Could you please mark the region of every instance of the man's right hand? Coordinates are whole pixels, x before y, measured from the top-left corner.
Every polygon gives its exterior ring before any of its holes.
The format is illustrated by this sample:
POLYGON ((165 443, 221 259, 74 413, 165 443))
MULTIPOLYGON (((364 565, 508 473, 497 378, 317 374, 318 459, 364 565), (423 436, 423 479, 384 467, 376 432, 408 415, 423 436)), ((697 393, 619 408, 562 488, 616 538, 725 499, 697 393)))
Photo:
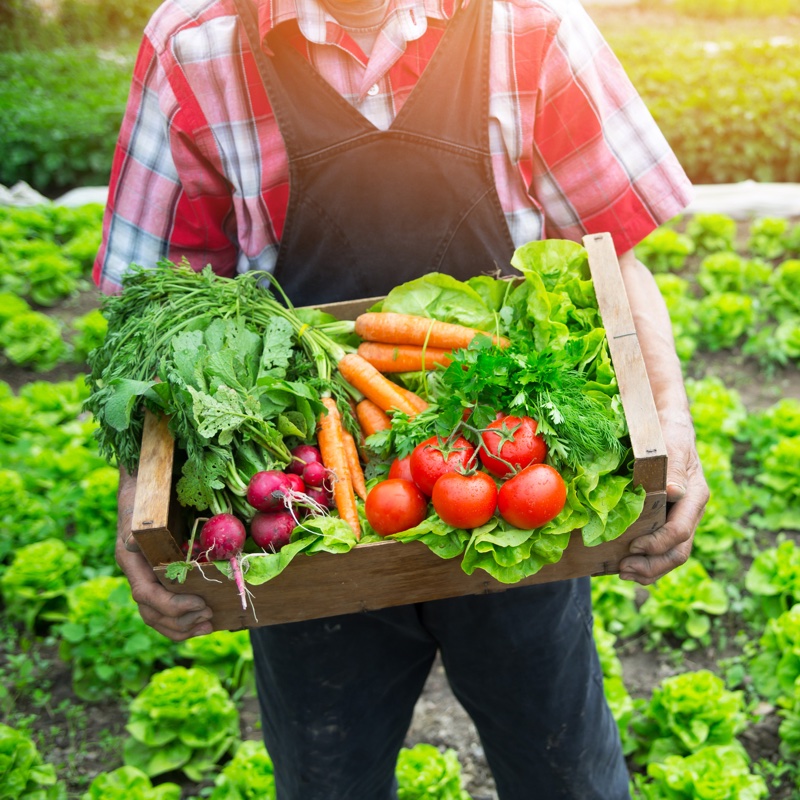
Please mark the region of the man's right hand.
POLYGON ((160 584, 153 571, 131 535, 131 529, 136 483, 136 478, 128 474, 124 469, 120 469, 120 481, 118 497, 118 528, 115 554, 117 563, 130 582, 133 597, 145 622, 166 637, 176 642, 212 632, 211 618, 212 612, 203 599, 196 595, 181 595, 170 592, 160 584))

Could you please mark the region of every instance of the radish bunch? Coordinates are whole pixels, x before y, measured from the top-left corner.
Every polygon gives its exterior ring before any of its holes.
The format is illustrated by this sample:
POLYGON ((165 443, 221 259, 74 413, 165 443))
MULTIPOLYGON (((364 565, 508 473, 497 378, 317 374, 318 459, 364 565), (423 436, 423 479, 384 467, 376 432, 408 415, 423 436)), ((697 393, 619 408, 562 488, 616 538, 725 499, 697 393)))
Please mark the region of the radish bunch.
POLYGON ((328 472, 323 464, 319 450, 311 445, 300 445, 291 450, 293 459, 285 471, 271 470, 262 471, 253 475, 249 483, 246 500, 257 511, 250 523, 250 536, 258 546, 266 550, 277 551, 289 542, 292 530, 298 525, 297 510, 322 512, 329 509, 332 503, 330 493, 325 484, 328 472))
MULTIPOLYGON (((293 459, 285 471, 267 470, 254 473, 248 485, 246 500, 256 511, 249 525, 251 538, 257 546, 275 553, 289 542, 292 532, 299 522, 298 510, 304 517, 306 513, 318 514, 323 513, 332 507, 332 495, 326 485, 328 471, 323 464, 319 450, 311 445, 300 445, 291 451, 293 459)), ((205 521, 200 532, 199 543, 193 538, 183 546, 184 553, 194 561, 224 560, 229 561, 242 604, 246 609, 246 597, 240 559, 246 541, 247 529, 240 519, 229 513, 220 513, 205 521)))

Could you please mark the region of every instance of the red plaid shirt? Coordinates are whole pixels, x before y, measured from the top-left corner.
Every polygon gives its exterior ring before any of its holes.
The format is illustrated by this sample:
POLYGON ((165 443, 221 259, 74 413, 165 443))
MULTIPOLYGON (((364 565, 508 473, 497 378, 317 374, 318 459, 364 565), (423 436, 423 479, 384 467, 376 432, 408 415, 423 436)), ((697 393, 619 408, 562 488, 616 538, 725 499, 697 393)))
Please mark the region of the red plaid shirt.
MULTIPOLYGON (((149 21, 135 67, 132 88, 113 163, 102 245, 95 262, 94 279, 105 293, 118 291, 123 273, 133 263, 152 267, 160 258, 187 259, 197 270, 207 264, 226 277, 250 269, 272 270, 279 246, 289 192, 287 153, 231 0, 168 0, 149 21)), ((515 245, 546 237, 578 240, 587 233, 610 231, 620 253, 630 249, 653 229, 682 210, 690 198, 690 184, 660 131, 593 23, 577 0, 494 0, 491 47, 490 140, 497 189, 515 245)), ((334 88, 380 129, 389 127, 431 57, 457 4, 454 0, 391 0, 388 15, 369 58, 316 0, 260 0, 259 23, 262 35, 281 22, 297 20, 296 44, 334 88)))

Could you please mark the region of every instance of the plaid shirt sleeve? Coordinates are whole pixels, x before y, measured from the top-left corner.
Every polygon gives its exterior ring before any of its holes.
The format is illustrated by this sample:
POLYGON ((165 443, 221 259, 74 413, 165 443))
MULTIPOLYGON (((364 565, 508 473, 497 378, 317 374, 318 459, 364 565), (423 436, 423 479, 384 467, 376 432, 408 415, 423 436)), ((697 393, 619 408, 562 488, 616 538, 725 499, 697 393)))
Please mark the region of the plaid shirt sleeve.
POLYGON ((579 240, 585 233, 610 232, 620 253, 629 250, 657 226, 679 213, 691 199, 691 185, 668 144, 619 62, 585 11, 575 2, 561 19, 541 64, 533 129, 534 148, 531 190, 545 211, 546 237, 579 240))
POLYGON ((103 222, 103 241, 94 265, 93 278, 103 293, 118 293, 124 272, 133 264, 151 268, 160 259, 180 260, 185 256, 196 270, 210 263, 219 274, 232 275, 236 270, 237 248, 225 226, 232 216, 232 197, 221 172, 200 149, 191 132, 197 128, 197 120, 178 101, 150 40, 145 37, 135 64, 131 89, 112 165, 108 201, 103 222))

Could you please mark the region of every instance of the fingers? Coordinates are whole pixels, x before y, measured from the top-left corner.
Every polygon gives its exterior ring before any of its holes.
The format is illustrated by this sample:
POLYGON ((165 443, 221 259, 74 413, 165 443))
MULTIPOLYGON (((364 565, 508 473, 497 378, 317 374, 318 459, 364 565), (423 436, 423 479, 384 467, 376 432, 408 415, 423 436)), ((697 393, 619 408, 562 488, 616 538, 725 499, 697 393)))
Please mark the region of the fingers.
POLYGON ((677 500, 668 513, 665 524, 655 532, 644 535, 633 540, 630 547, 630 555, 620 561, 620 578, 635 581, 643 585, 651 584, 668 572, 686 562, 691 552, 694 533, 702 517, 709 495, 709 491, 699 467, 692 470, 685 487, 674 484, 667 487, 667 498, 672 502, 677 500))
POLYGON ((124 538, 118 538, 116 552, 118 564, 129 580, 133 597, 145 622, 167 638, 177 642, 195 636, 211 633, 213 629, 211 622, 212 612, 203 599, 196 595, 182 595, 171 592, 162 586, 145 558, 141 553, 133 540, 126 542, 124 538))

